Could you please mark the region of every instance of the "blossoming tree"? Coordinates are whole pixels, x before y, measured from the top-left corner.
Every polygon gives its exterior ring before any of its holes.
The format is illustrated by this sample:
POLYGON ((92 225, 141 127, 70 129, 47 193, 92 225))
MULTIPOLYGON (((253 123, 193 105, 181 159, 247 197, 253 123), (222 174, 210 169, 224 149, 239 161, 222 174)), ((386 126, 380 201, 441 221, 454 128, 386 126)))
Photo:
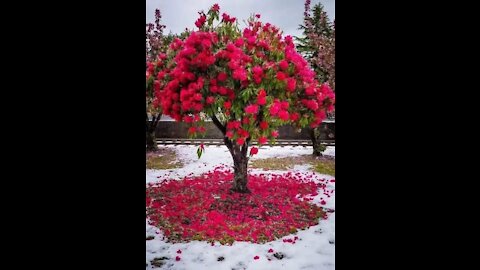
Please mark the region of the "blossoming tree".
MULTIPOLYGON (((166 45, 163 33, 165 26, 160 23, 161 19, 161 13, 159 9, 155 9, 155 24, 151 23, 146 24, 146 56, 147 62, 155 61, 161 51, 164 51, 166 45)), ((150 84, 147 84, 146 91, 146 137, 147 151, 155 151, 158 149, 155 136, 155 131, 162 114, 161 106, 153 106, 153 101, 155 97, 153 89, 150 84)))
MULTIPOLYGON (((333 109, 334 94, 327 84, 320 85, 315 79, 315 74, 306 61, 296 50, 291 36, 283 37, 279 29, 269 23, 263 24, 258 14, 248 20, 248 26, 242 30, 238 27, 237 19, 224 13, 220 16, 219 6, 215 3, 206 14, 201 11, 195 23, 198 30, 190 32, 185 40, 175 39, 165 53, 160 54, 158 60, 148 63, 146 74, 147 83, 153 83, 155 91, 154 106, 162 106, 164 114, 169 115, 176 120, 190 123, 189 134, 193 136, 200 135, 205 132, 204 121, 209 117, 224 136, 224 143, 230 152, 234 162, 234 177, 232 191, 243 193, 251 192, 247 186, 247 169, 249 157, 259 152, 257 147, 252 147, 248 156, 248 148, 253 141, 257 141, 259 145, 274 143, 281 125, 290 124, 300 127, 310 126, 317 127, 326 116, 326 112, 333 109)), ((199 157, 203 150, 202 146, 198 151, 199 157)))
MULTIPOLYGON (((316 73, 318 80, 322 83, 328 83, 331 88, 335 91, 335 22, 331 23, 321 3, 317 3, 311 10, 310 6, 311 0, 305 0, 304 25, 299 26, 303 33, 303 37, 297 37, 298 44, 297 47, 298 51, 303 54, 316 73)), ((310 133, 313 145, 313 155, 318 156, 322 156, 322 152, 326 150, 326 146, 320 143, 320 128, 311 128, 310 133)))

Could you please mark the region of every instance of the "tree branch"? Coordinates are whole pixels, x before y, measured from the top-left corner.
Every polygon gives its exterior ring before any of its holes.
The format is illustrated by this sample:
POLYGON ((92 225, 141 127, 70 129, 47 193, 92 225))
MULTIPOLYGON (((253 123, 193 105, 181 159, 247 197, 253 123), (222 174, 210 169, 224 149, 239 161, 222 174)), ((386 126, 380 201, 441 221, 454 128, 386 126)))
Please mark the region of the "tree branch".
POLYGON ((146 123, 145 124, 147 125, 145 125, 147 132, 149 129, 149 121, 148 114, 146 111, 146 123))
POLYGON ((217 128, 221 131, 224 136, 226 135, 226 127, 223 125, 221 123, 215 115, 214 113, 211 118, 213 122, 217 128))
POLYGON ((235 154, 233 150, 233 144, 231 140, 227 137, 224 137, 224 143, 227 147, 233 158, 235 155, 235 154))
POLYGON ((245 156, 247 155, 248 147, 251 140, 250 136, 249 138, 247 138, 243 146, 242 147, 241 152, 242 150, 242 155, 245 156))
POLYGON ((157 116, 157 118, 154 124, 154 128, 156 128, 160 119, 161 119, 161 115, 163 114, 159 113, 157 116))
POLYGON ((153 128, 154 130, 154 125, 156 120, 156 116, 152 114, 152 121, 150 123, 149 130, 151 133, 153 128))

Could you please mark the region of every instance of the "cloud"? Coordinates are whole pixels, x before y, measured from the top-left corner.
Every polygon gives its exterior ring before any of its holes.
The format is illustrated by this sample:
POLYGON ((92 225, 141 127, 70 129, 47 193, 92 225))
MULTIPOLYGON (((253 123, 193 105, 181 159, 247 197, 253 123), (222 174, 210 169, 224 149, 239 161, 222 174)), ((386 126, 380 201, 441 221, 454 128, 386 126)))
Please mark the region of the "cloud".
MULTIPOLYGON (((166 32, 180 33, 186 28, 193 29, 195 20, 198 18, 198 11, 202 10, 207 11, 214 3, 218 3, 221 8, 220 13, 224 12, 239 19, 240 24, 243 25, 243 20, 245 20, 252 14, 259 13, 262 17, 262 22, 269 22, 283 30, 285 35, 300 36, 301 32, 297 27, 303 23, 304 0, 182 0, 178 1, 166 0, 146 0, 146 14, 147 22, 153 22, 154 18, 154 10, 159 8, 162 14, 162 24, 166 24, 166 32)), ((319 2, 323 4, 328 15, 332 22, 335 17, 335 0, 312 0, 311 6, 319 2)))

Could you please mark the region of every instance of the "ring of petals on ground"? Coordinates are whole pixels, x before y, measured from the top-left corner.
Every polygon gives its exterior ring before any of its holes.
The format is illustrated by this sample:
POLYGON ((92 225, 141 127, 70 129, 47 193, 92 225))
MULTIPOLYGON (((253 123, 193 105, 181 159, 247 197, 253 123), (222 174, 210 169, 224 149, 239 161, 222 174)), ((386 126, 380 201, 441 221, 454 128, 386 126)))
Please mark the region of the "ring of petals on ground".
POLYGON ((178 242, 200 240, 212 242, 218 241, 222 244, 231 244, 235 241, 247 241, 255 243, 266 243, 318 224, 320 219, 326 219, 328 215, 326 210, 321 207, 325 202, 322 197, 329 197, 333 191, 327 191, 324 178, 313 181, 316 175, 312 173, 290 172, 279 174, 249 174, 249 187, 253 193, 249 194, 234 193, 230 191, 233 174, 231 170, 220 165, 212 171, 196 176, 186 177, 182 180, 162 179, 160 183, 154 184, 149 184, 146 193, 147 216, 150 224, 158 227, 162 230, 167 242, 178 242))

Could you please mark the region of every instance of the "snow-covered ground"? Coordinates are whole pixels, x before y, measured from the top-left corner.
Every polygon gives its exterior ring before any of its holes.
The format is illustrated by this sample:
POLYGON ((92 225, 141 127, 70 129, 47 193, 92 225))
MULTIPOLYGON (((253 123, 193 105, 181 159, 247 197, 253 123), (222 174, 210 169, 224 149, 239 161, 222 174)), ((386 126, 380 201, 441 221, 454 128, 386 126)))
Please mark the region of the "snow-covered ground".
MULTIPOLYGON (((217 243, 213 246, 206 242, 196 241, 172 244, 162 240, 162 232, 157 228, 146 223, 146 236, 154 236, 153 240, 146 241, 146 253, 147 269, 158 269, 149 264, 152 259, 166 257, 165 264, 159 269, 192 270, 239 270, 243 269, 254 270, 270 270, 283 269, 294 270, 298 269, 313 270, 329 270, 335 268, 335 213, 331 213, 327 220, 321 220, 319 224, 297 233, 265 244, 257 244, 242 242, 236 242, 231 246, 223 246, 217 243), (294 238, 295 236, 299 237, 295 244, 281 241, 283 239, 294 238), (277 252, 281 252, 285 257, 280 260, 272 255, 277 252), (268 249, 273 249, 274 253, 268 253, 268 249), (217 259, 221 257, 225 258, 221 262, 217 259), (180 260, 176 261, 178 255, 180 260), (259 256, 257 260, 253 258, 259 256), (180 250, 181 254, 176 252, 180 250)), ((233 162, 226 146, 206 146, 202 156, 199 160, 196 153, 197 146, 161 146, 175 149, 178 158, 183 162, 184 167, 170 170, 146 170, 146 182, 156 182, 159 177, 168 176, 175 179, 179 179, 190 174, 197 175, 207 172, 222 164, 232 166, 233 162)), ((279 157, 288 157, 311 154, 311 147, 284 147, 277 146, 273 147, 261 147, 258 154, 251 158, 256 159, 279 157)), ((326 202, 325 208, 335 209, 335 191, 329 198, 321 193, 313 199, 313 203, 319 203, 322 197, 326 202)), ((292 171, 312 173, 309 165, 296 165, 292 171)), ((284 173, 287 171, 264 171, 260 169, 250 169, 251 173, 284 173)), ((316 181, 320 182, 320 179, 330 180, 335 178, 327 175, 316 174, 316 181)), ((335 147, 327 147, 325 155, 335 156, 335 147)), ((335 190, 335 182, 326 181, 328 190, 335 190)))

